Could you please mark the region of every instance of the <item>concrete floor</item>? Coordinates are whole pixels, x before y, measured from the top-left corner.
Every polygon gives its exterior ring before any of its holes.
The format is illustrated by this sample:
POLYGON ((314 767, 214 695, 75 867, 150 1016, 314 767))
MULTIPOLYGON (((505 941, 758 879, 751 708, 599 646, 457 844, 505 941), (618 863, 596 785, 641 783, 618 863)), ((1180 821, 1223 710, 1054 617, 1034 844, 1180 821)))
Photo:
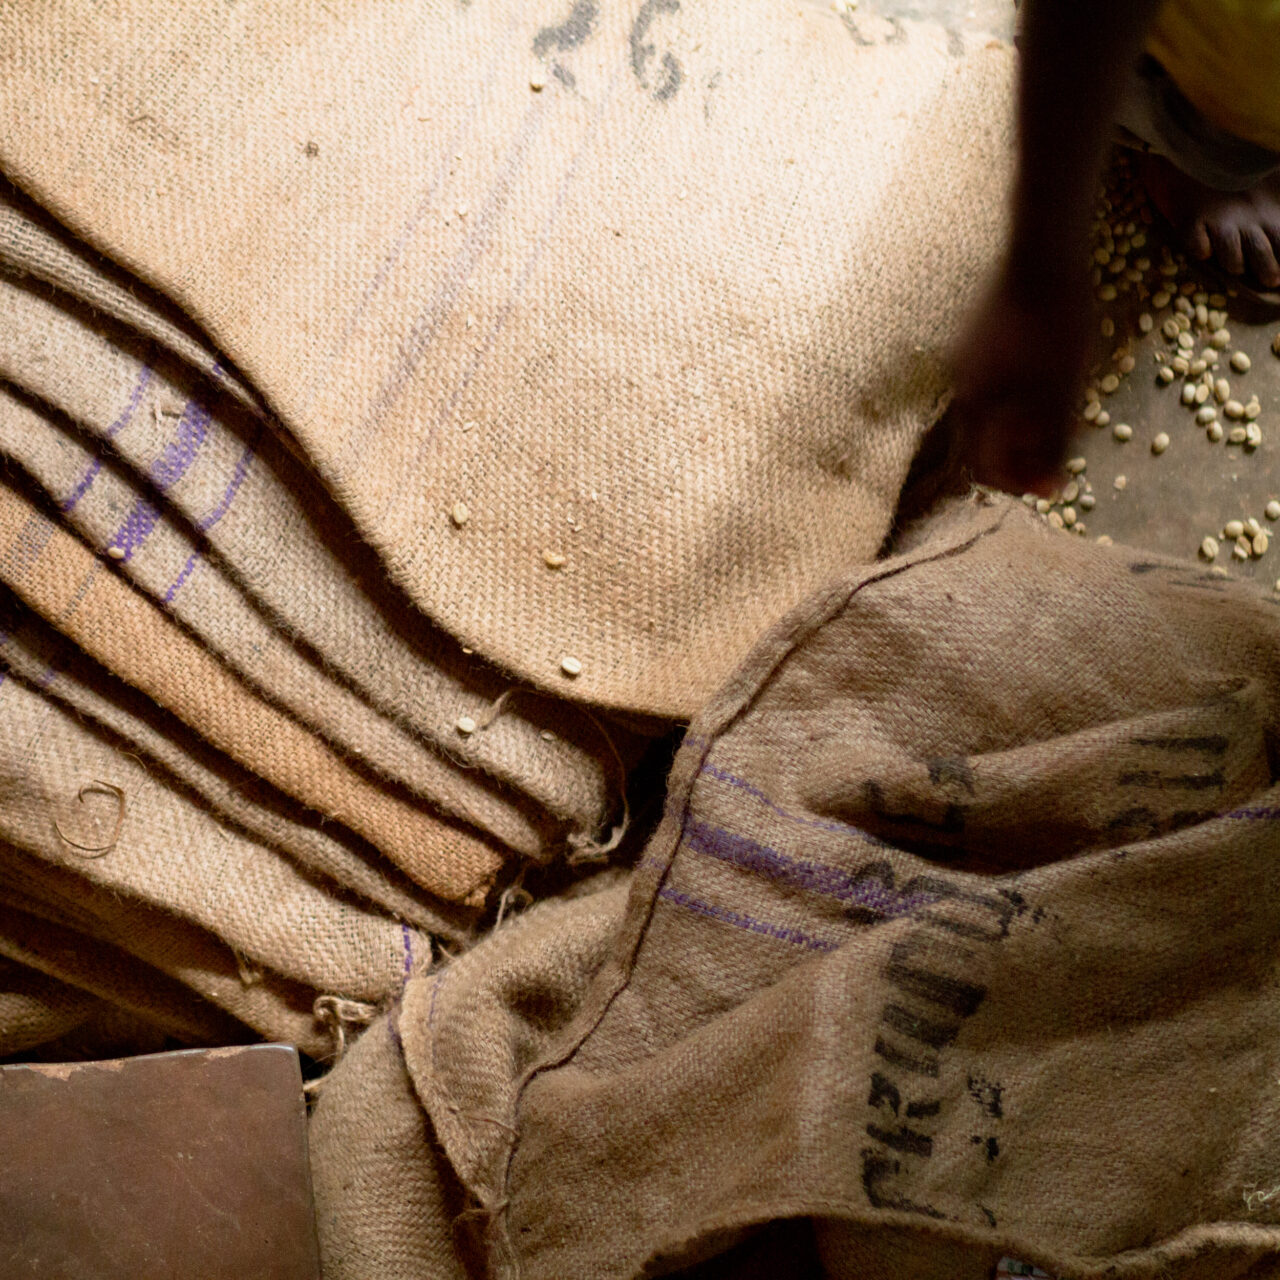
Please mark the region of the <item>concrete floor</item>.
MULTIPOLYGON (((1226 442, 1210 443, 1193 410, 1180 403, 1181 377, 1167 387, 1157 381, 1156 352, 1176 353, 1160 329, 1170 310, 1154 311, 1149 303, 1161 280, 1153 266, 1142 283, 1133 282, 1117 301, 1101 307, 1117 326, 1113 336, 1100 340, 1100 361, 1094 380, 1116 369, 1112 353, 1127 349, 1135 358, 1135 368, 1114 393, 1101 396, 1112 423, 1101 429, 1081 419, 1079 440, 1072 451, 1088 460, 1084 478, 1092 485, 1096 506, 1089 512, 1077 509, 1087 524, 1088 537, 1110 536, 1113 540, 1180 557, 1195 558, 1206 534, 1217 537, 1228 520, 1253 516, 1276 537, 1276 546, 1258 559, 1240 562, 1225 542, 1215 562, 1232 575, 1275 584, 1280 578, 1280 524, 1264 519, 1265 503, 1280 498, 1280 359, 1271 353, 1271 338, 1280 331, 1280 308, 1260 309, 1228 296, 1226 308, 1232 344, 1222 355, 1221 371, 1232 383, 1232 397, 1244 401, 1255 394, 1263 409, 1257 421, 1264 442, 1252 452, 1226 442), (1227 357, 1239 349, 1253 361, 1250 371, 1242 376, 1227 368, 1227 357), (1111 429, 1122 421, 1134 428, 1131 442, 1116 442, 1111 429), (1151 440, 1162 431, 1170 437, 1169 448, 1158 457, 1150 449, 1151 440), (1152 313, 1156 325, 1149 335, 1138 332, 1138 317, 1144 310, 1152 313), (1113 487, 1116 476, 1126 477, 1123 491, 1113 487)), ((950 27, 1011 37, 1017 12, 1011 0, 864 0, 860 7, 890 17, 936 20, 950 27)), ((1166 232, 1158 218, 1143 228, 1148 243, 1129 257, 1159 263, 1166 232)), ((1223 288, 1222 281, 1203 276, 1197 283, 1210 294, 1223 288)), ((1196 280, 1195 267, 1188 267, 1178 281, 1196 280)), ((1225 429, 1238 424, 1222 419, 1225 429)))
MULTIPOLYGON (((1144 337, 1135 330, 1136 307, 1126 308, 1128 323, 1112 339, 1118 349, 1127 341, 1138 364, 1112 395, 1101 397, 1113 423, 1104 429, 1083 425, 1078 453, 1086 458, 1097 506, 1088 516, 1089 534, 1193 559, 1206 535, 1218 538, 1226 521, 1254 516, 1278 543, 1261 557, 1244 562, 1235 559, 1225 539, 1215 562, 1237 577, 1255 578, 1272 585, 1280 576, 1280 527, 1265 518, 1264 506, 1280 496, 1280 361, 1271 351, 1272 336, 1280 330, 1280 312, 1250 312, 1241 302, 1228 298, 1230 352, 1245 351, 1253 365, 1243 376, 1223 365, 1220 372, 1230 380, 1232 397, 1243 402, 1255 394, 1263 409, 1257 421, 1264 438, 1254 451, 1225 442, 1211 442, 1192 409, 1181 402, 1181 378, 1166 387, 1156 380, 1155 353, 1170 351, 1158 323, 1168 312, 1156 313, 1157 329, 1144 337), (1129 443, 1116 442, 1111 428, 1122 421, 1132 425, 1134 436, 1129 443), (1169 448, 1157 457, 1150 442, 1161 431, 1169 436, 1169 448), (1123 491, 1113 487, 1117 475, 1127 478, 1123 491)), ((1222 418, 1224 429, 1240 424, 1222 418)))

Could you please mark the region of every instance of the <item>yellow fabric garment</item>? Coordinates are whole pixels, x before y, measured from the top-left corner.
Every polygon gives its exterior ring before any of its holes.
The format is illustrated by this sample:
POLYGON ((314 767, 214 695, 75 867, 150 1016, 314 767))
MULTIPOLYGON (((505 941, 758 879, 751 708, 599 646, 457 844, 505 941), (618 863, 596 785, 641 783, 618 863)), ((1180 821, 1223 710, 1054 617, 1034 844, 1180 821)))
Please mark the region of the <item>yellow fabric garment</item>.
POLYGON ((1216 125, 1258 145, 1280 152, 1280 0, 1168 0, 1156 19, 1148 41, 1148 51, 1161 62, 1189 101, 1216 125))

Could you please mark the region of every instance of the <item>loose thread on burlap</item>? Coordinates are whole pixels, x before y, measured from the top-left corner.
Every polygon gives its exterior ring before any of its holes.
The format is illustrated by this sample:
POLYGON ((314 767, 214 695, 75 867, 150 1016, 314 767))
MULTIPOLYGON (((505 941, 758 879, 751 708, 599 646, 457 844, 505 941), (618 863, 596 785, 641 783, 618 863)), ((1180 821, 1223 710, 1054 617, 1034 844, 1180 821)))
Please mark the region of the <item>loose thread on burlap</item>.
POLYGON ((452 1104, 446 1104, 446 1109, 452 1114, 461 1120, 482 1122, 500 1128, 515 1140, 518 1136, 518 1129, 504 1121, 480 1112, 469 1111, 452 1104))
POLYGON ((627 788, 627 771, 621 756, 611 736, 594 714, 585 708, 579 708, 592 723, 603 738, 617 766, 619 791, 622 807, 620 821, 614 826, 608 839, 602 843, 583 833, 571 833, 568 840, 571 851, 568 860, 571 864, 602 860, 619 847, 630 825, 631 818, 627 788))
POLYGON ((509 910, 523 910, 533 903, 533 895, 522 885, 524 870, 523 866, 514 881, 505 888, 499 898, 498 910, 494 925, 494 931, 500 928, 506 915, 509 910))
POLYGON ((1247 1184, 1243 1190, 1243 1198, 1247 1211, 1254 1212, 1267 1205, 1280 1196, 1280 1183, 1268 1189, 1259 1188, 1257 1183, 1247 1184))
POLYGON ((476 723, 476 731, 481 732, 489 728, 499 717, 503 712, 508 701, 514 693, 518 692, 518 687, 512 687, 503 692, 492 704, 482 719, 476 723))
MULTIPOLYGON (((329 1026, 334 1040, 334 1048, 331 1058, 331 1069, 343 1059, 347 1045, 347 1026, 367 1026, 377 1014, 378 1006, 333 995, 320 995, 313 1004, 313 1017, 329 1026)), ((327 1077, 320 1077, 304 1085, 304 1092, 309 1093, 316 1091, 327 1077)))
POLYGON ((51 819, 55 831, 62 841, 88 859, 101 857, 115 848, 120 836, 126 812, 126 795, 123 789, 115 784, 95 779, 91 783, 81 787, 77 794, 77 801, 83 805, 85 796, 92 793, 113 795, 118 803, 118 811, 110 839, 103 845, 87 845, 74 840, 66 835, 61 829, 56 816, 51 819))
MULTIPOLYGON (((572 865, 602 860, 619 847, 630 825, 631 817, 627 792, 627 773, 625 764, 610 734, 598 718, 585 707, 580 706, 576 709, 589 720, 604 740, 615 762, 618 772, 618 786, 622 809, 620 821, 612 827, 608 839, 601 841, 585 832, 571 832, 567 839, 570 850, 568 860, 572 865)), ((473 732, 480 733, 491 727, 507 708, 509 702, 514 695, 524 692, 543 697, 538 691, 520 686, 512 686, 504 691, 496 698, 482 718, 476 722, 473 732)))
POLYGON ((249 958, 234 948, 232 952, 236 965, 238 976, 243 986, 247 988, 260 984, 264 979, 264 973, 262 969, 252 963, 249 958))

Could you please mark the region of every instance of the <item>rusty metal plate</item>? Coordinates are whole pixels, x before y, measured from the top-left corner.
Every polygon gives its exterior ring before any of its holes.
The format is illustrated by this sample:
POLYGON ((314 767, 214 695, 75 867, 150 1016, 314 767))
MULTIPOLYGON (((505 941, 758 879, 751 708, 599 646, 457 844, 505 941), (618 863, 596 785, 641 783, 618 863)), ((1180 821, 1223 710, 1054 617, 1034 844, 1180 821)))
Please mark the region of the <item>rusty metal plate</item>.
POLYGON ((0 1275, 7 1280, 145 1280, 180 1277, 222 1280, 317 1280, 320 1274, 306 1143, 305 1112, 297 1053, 286 1045, 256 1046, 179 1052, 101 1062, 17 1065, 0 1068, 0 1275))

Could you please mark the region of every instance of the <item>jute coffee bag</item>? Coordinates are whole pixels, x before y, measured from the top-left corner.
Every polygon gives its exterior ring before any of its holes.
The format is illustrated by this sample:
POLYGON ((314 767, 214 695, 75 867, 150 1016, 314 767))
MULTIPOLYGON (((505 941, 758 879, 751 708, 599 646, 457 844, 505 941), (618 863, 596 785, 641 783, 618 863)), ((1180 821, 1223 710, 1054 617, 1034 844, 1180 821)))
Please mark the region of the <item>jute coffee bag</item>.
MULTIPOLYGON (((1068 1280, 1261 1277, 1280 1274, 1276 1071, 1280 864, 1280 608, 1274 598, 1178 562, 1088 543, 1051 528, 1014 501, 979 498, 940 520, 911 551, 835 583, 776 627, 694 723, 672 774, 667 812, 638 869, 625 920, 574 1019, 522 1074, 502 1128, 473 1123, 488 1156, 464 1178, 482 1190, 490 1275, 525 1279, 666 1274, 724 1253, 770 1222, 804 1222, 817 1275, 986 1280, 1003 1254, 1025 1258, 1068 1280)), ((405 1010, 419 1029, 432 1021, 411 987, 405 1010)))
POLYGON ((765 627, 851 560, 871 560, 885 534, 916 443, 947 391, 945 350, 1000 247, 1011 149, 1012 51, 997 42, 810 5, 680 0, 326 4, 218 7, 166 0, 123 0, 92 10, 75 0, 31 8, 11 0, 0 9, 0 170, 74 232, 177 304, 263 398, 421 611, 467 646, 535 685, 625 709, 687 716, 724 680, 765 627))

